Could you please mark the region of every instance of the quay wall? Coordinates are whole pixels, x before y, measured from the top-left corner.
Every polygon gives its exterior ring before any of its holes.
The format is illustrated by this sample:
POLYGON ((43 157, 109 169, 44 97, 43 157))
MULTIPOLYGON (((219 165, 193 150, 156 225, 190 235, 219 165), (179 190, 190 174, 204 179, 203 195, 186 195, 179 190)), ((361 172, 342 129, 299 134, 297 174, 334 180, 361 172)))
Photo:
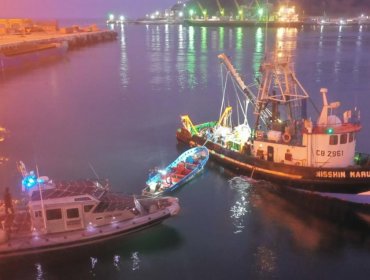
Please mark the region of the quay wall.
POLYGON ((95 44, 101 42, 115 40, 117 37, 117 33, 114 31, 110 31, 107 30, 103 31, 79 32, 78 33, 64 34, 59 32, 53 33, 35 33, 24 35, 0 35, 0 51, 5 48, 7 49, 11 48, 15 48, 23 44, 28 43, 39 43, 62 42, 67 42, 68 46, 68 49, 72 49, 89 45, 95 44))

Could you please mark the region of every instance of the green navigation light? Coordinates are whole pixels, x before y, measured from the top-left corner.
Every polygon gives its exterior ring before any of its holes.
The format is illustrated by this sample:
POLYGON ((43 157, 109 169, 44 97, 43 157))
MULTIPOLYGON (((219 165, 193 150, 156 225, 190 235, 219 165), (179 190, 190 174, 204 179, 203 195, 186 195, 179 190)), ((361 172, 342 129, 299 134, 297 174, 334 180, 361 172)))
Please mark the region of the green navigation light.
POLYGON ((334 133, 334 129, 332 128, 327 128, 326 133, 329 134, 333 134, 334 133))

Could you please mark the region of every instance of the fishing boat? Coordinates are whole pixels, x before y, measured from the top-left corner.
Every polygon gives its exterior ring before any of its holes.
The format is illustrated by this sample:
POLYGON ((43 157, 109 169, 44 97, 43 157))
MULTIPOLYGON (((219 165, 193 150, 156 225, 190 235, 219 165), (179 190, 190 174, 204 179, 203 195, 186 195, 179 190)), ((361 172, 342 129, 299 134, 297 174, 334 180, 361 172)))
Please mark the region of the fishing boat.
POLYGON ((158 196, 172 191, 191 180, 195 176, 201 171, 202 171, 209 158, 209 153, 207 148, 203 146, 199 146, 188 150, 183 153, 174 161, 165 168, 156 172, 146 181, 146 186, 142 192, 143 195, 152 196, 158 196))
POLYGON ((33 65, 58 58, 62 57, 66 53, 69 45, 65 42, 58 42, 46 43, 42 42, 40 43, 27 43, 21 44, 17 46, 5 47, 0 50, 0 70, 7 70, 16 69, 33 65))
POLYGON ((0 229, 0 259, 63 250, 101 242, 128 234, 157 224, 179 212, 180 208, 177 198, 169 197, 154 198, 130 196, 110 191, 108 181, 102 180, 86 180, 66 182, 54 182, 46 177, 37 177, 34 172, 27 172, 23 164, 19 164, 23 175, 22 187, 28 194, 25 203, 15 205, 14 210, 2 215, 2 229, 0 229))
POLYGON ((361 130, 360 113, 357 109, 344 111, 342 116, 336 114, 341 102, 328 102, 328 91, 325 87, 320 90, 322 97, 322 106, 316 121, 307 116, 307 106, 309 95, 297 78, 295 74, 291 57, 279 50, 270 54, 262 64, 260 68, 261 75, 254 84, 255 88, 245 83, 227 56, 223 54, 218 55, 222 71, 226 70, 222 85, 223 96, 219 120, 194 125, 188 114, 181 116, 182 127, 177 130, 176 136, 179 141, 192 147, 205 145, 209 149, 211 158, 242 173, 251 176, 284 183, 294 187, 330 192, 355 193, 370 190, 370 156, 365 153, 356 152, 356 134, 361 130), (226 83, 230 77, 236 89, 235 95, 238 105, 238 123, 232 117, 233 107, 225 105, 226 83), (253 107, 253 112, 248 111, 249 106, 253 107))

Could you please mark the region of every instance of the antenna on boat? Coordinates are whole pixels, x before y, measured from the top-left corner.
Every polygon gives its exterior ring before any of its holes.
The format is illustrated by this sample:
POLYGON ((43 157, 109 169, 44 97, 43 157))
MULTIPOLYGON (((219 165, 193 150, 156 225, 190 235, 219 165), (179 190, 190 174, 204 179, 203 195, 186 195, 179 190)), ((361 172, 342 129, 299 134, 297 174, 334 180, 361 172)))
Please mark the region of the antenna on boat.
POLYGON ((94 168, 90 162, 88 162, 89 165, 94 174, 99 181, 100 179, 94 168))
POLYGON ((40 196, 41 205, 42 211, 42 215, 43 219, 44 229, 47 230, 46 219, 45 214, 46 214, 44 205, 42 193, 40 185, 39 176, 39 174, 38 165, 36 164, 37 183, 38 188, 40 196))

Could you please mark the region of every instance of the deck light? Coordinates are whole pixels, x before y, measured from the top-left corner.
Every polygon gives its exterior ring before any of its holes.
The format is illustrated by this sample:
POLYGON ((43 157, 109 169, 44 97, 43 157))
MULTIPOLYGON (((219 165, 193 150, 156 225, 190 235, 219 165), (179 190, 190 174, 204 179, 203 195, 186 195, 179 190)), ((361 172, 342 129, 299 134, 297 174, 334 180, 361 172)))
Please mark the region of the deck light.
POLYGON ((159 170, 158 172, 163 175, 166 175, 167 174, 166 170, 159 170))

